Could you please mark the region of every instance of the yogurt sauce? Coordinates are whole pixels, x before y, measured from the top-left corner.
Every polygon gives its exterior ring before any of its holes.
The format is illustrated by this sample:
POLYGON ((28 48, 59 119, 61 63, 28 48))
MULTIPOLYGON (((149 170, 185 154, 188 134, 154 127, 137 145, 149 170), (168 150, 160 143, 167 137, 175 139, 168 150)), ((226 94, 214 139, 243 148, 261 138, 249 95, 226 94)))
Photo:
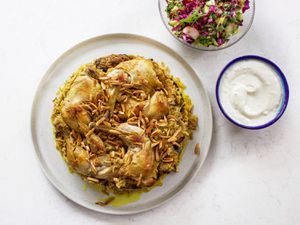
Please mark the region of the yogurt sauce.
POLYGON ((259 126, 269 122, 275 118, 279 111, 282 103, 284 92, 281 80, 279 76, 273 68, 273 67, 262 61, 254 59, 249 59, 240 61, 234 64, 226 70, 221 80, 219 88, 219 93, 220 101, 225 112, 230 117, 236 122, 240 124, 253 127, 254 126, 259 126))

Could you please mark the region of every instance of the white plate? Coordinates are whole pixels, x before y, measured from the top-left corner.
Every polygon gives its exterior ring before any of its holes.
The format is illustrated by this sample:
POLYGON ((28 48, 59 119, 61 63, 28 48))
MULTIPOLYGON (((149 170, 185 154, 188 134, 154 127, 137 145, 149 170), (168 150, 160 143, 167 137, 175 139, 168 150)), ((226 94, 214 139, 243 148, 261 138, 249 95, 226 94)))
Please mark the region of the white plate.
POLYGON ((45 174, 55 187, 68 198, 82 206, 99 212, 111 214, 130 214, 145 211, 158 206, 170 199, 181 190, 195 175, 200 169, 208 153, 212 134, 212 115, 211 108, 208 96, 202 83, 192 68, 175 52, 166 46, 154 40, 141 36, 129 34, 109 34, 89 39, 80 43, 66 52, 53 63, 40 83, 33 104, 31 122, 32 136, 35 149, 37 155, 45 174), (156 61, 163 61, 169 66, 172 74, 180 78, 187 87, 186 92, 191 98, 194 105, 194 112, 199 118, 199 128, 194 134, 194 138, 187 146, 186 150, 179 167, 179 173, 173 173, 167 176, 162 187, 156 187, 151 191, 143 194, 140 200, 136 202, 116 208, 111 206, 102 207, 95 204, 95 201, 100 197, 106 197, 91 188, 83 190, 84 183, 78 175, 70 174, 66 166, 59 153, 55 148, 55 143, 52 131, 52 127, 50 119, 53 108, 52 100, 56 97, 56 92, 79 66, 102 56, 108 55, 113 53, 118 54, 120 53, 141 55, 147 58, 152 58, 156 61), (196 156, 193 149, 198 141, 201 146, 201 152, 200 156, 196 156))

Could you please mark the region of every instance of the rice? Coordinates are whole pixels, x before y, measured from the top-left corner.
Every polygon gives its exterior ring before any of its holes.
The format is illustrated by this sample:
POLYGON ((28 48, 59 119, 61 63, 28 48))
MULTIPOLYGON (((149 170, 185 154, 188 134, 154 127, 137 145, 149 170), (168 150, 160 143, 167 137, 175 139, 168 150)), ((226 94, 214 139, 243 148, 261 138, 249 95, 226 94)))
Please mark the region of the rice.
MULTIPOLYGON (((179 160, 186 142, 192 135, 197 126, 197 117, 192 114, 192 103, 190 99, 184 92, 184 86, 179 79, 173 77, 166 66, 139 56, 113 55, 103 57, 80 67, 66 82, 64 86, 60 89, 54 101, 52 120, 57 148, 72 171, 76 172, 85 180, 91 183, 104 186, 106 191, 118 193, 128 192, 153 186, 163 175, 178 171, 179 160), (143 62, 148 74, 143 80, 133 79, 134 74, 128 70, 135 64, 143 62), (152 111, 156 103, 159 107, 152 111), (148 77, 154 73, 152 80, 148 77), (79 88, 85 88, 86 93, 79 88)), ((196 144, 195 153, 200 155, 200 146, 196 144)), ((109 203, 100 201, 96 204, 105 205, 109 203)), ((144 75, 141 72, 137 78, 144 75)))

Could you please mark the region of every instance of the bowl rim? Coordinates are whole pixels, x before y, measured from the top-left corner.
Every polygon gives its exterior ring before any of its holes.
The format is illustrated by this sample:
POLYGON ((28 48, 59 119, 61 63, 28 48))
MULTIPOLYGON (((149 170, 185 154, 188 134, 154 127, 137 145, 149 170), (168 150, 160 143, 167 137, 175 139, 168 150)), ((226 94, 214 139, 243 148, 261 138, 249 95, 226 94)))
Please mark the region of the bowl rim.
POLYGON ((268 127, 272 125, 279 120, 284 113, 287 107, 289 99, 289 88, 287 80, 284 74, 278 66, 273 62, 268 59, 265 58, 257 55, 244 55, 246 56, 241 56, 232 60, 224 67, 219 76, 217 81, 215 90, 216 98, 219 107, 224 116, 231 122, 236 125, 242 128, 253 130, 263 129, 268 127), (245 60, 252 60, 250 59, 261 61, 271 66, 272 68, 280 78, 282 84, 284 97, 279 111, 275 117, 271 120, 261 125, 255 126, 251 126, 242 124, 233 119, 232 117, 228 115, 222 105, 219 94, 220 84, 223 77, 226 71, 232 66, 238 62, 245 60))
POLYGON ((164 11, 161 7, 161 6, 160 2, 165 0, 158 0, 158 6, 161 19, 162 20, 165 27, 171 35, 174 38, 179 42, 192 49, 201 51, 205 51, 209 52, 212 51, 217 51, 226 49, 234 45, 244 38, 243 37, 248 33, 248 32, 252 26, 254 20, 255 14, 255 0, 249 0, 253 3, 251 8, 250 9, 252 8, 252 15, 249 24, 243 34, 235 41, 225 46, 216 47, 212 48, 201 46, 203 47, 197 47, 188 43, 177 37, 175 35, 171 30, 169 27, 162 14, 164 11))

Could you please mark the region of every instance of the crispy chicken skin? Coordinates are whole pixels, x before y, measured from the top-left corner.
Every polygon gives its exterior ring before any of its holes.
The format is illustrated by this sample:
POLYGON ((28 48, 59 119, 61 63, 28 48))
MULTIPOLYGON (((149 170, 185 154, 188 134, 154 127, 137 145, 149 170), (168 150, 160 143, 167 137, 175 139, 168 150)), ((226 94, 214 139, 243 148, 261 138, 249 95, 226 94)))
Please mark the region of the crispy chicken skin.
POLYGON ((169 105, 167 97, 161 91, 159 92, 155 92, 149 101, 147 101, 143 109, 144 114, 149 118, 154 119, 160 119, 167 115, 169 111, 169 105))
POLYGON ((87 181, 102 184, 111 191, 118 192, 126 192, 142 188, 153 186, 162 174, 175 171, 179 162, 179 146, 183 146, 183 141, 191 135, 191 123, 196 124, 190 110, 181 111, 184 106, 184 100, 171 76, 164 75, 164 71, 152 60, 137 56, 119 55, 111 55, 96 60, 92 63, 84 65, 67 81, 61 93, 54 101, 54 111, 52 115, 52 120, 56 141, 56 146, 63 156, 69 167, 87 181), (159 136, 166 136, 168 139, 163 139, 159 136), (167 124, 170 128, 166 129, 167 124))
MULTIPOLYGON (((91 121, 91 118, 87 110, 85 109, 83 104, 88 101, 93 101, 96 97, 100 90, 100 86, 96 80, 86 75, 82 75, 77 77, 71 87, 67 95, 63 101, 63 105, 61 108, 61 115, 64 121, 69 127, 78 132, 84 135, 88 132, 89 128, 88 126, 91 121)), ((97 152, 104 149, 104 145, 100 137, 94 134, 93 134, 89 136, 88 135, 87 139, 93 152, 97 152)))

